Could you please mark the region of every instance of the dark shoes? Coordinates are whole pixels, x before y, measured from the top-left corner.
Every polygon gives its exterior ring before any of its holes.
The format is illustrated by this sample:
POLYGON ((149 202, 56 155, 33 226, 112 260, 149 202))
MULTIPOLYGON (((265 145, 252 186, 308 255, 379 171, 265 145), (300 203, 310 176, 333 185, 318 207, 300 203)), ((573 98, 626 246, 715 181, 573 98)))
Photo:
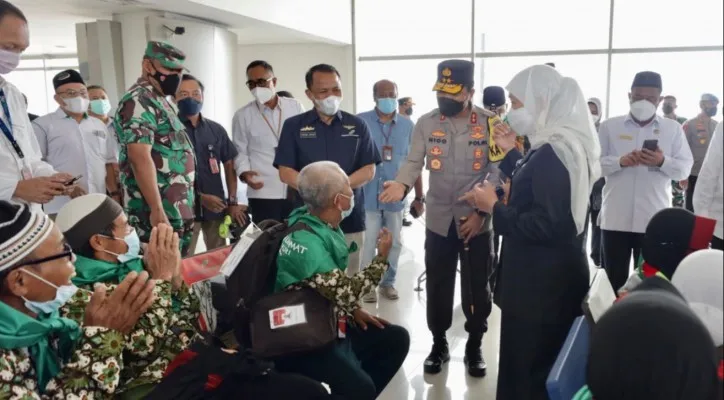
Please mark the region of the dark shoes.
POLYGON ((437 374, 441 372, 442 366, 450 360, 449 350, 447 341, 445 337, 441 336, 442 337, 435 337, 431 352, 424 362, 424 373, 429 374, 437 374))
POLYGON ((403 218, 402 224, 404 227, 408 227, 412 225, 412 221, 406 218, 403 218))
POLYGON ((481 340, 469 338, 466 347, 464 362, 466 365, 468 374, 473 377, 477 378, 481 378, 485 376, 487 366, 482 354, 481 345, 481 340))

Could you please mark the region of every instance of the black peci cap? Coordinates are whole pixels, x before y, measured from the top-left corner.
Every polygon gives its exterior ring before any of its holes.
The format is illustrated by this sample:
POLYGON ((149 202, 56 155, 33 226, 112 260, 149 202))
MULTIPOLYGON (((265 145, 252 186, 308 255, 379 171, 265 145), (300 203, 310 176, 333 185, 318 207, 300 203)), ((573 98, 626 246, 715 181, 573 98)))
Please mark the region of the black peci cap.
POLYGON ((472 87, 474 83, 474 63, 469 61, 454 59, 441 62, 438 66, 438 76, 437 81, 432 90, 455 95, 461 92, 465 86, 472 87))
POLYGON ((53 83, 54 89, 56 89, 61 86, 66 84, 73 83, 79 83, 85 85, 85 83, 79 72, 74 70, 69 69, 61 72, 55 75, 53 79, 53 83))
POLYGON ((633 82, 631 87, 653 87, 662 90, 662 80, 661 75, 655 72, 649 71, 644 71, 636 74, 633 82))
POLYGON ((506 104, 505 91, 502 87, 496 86, 489 86, 484 89, 483 94, 483 106, 491 108, 496 108, 506 104))

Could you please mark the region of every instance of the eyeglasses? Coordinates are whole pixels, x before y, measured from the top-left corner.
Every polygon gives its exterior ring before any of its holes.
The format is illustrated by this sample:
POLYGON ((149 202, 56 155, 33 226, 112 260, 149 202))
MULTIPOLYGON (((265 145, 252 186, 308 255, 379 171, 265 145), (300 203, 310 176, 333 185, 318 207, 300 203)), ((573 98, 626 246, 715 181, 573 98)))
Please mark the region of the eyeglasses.
POLYGON ((271 77, 267 79, 250 80, 246 82, 246 86, 250 89, 253 89, 257 87, 268 87, 270 82, 275 78, 271 77))
POLYGON ((71 246, 67 243, 63 243, 63 250, 61 253, 51 256, 35 260, 28 261, 20 264, 16 265, 16 268, 24 266, 35 265, 68 257, 71 262, 73 261, 74 257, 73 252, 71 246))
POLYGON ((189 97, 200 97, 202 96, 202 92, 200 90, 196 90, 191 92, 185 91, 180 91, 179 93, 180 97, 184 97, 182 98, 189 97))
POLYGON ((61 97, 68 98, 73 98, 81 96, 81 97, 85 97, 89 96, 87 90, 82 90, 78 91, 72 90, 67 90, 63 92, 58 92, 58 93, 61 97))

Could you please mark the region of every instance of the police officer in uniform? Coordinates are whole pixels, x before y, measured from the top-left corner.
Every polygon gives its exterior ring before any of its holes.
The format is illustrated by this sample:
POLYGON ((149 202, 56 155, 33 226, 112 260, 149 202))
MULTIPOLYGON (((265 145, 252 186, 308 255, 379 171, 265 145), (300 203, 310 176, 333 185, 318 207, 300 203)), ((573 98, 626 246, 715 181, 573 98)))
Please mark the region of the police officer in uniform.
POLYGON ((434 340, 431 353, 424 362, 425 373, 438 374, 450 357, 445 333, 451 327, 457 265, 461 261, 462 301, 466 321, 465 328, 469 335, 464 359, 470 376, 481 377, 485 375, 486 365, 481 352, 482 337, 487 328, 487 319, 491 310, 491 297, 488 282, 493 259, 491 218, 458 199, 477 183, 483 182, 487 174, 498 170, 490 160, 488 117, 495 114, 472 104, 474 92, 474 63, 461 60, 448 60, 438 64, 438 80, 433 89, 437 94, 438 108, 420 117, 415 127, 408 159, 401 168, 395 180, 386 182, 385 189, 379 197, 382 202, 400 201, 414 184, 424 165, 430 172, 427 200, 425 256, 427 300, 427 321, 434 340))

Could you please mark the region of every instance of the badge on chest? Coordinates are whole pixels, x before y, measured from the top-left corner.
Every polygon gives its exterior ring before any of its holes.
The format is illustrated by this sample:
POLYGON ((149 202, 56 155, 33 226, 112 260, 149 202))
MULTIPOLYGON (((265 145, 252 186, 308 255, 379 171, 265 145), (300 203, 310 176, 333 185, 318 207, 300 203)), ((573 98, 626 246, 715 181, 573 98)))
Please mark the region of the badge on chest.
POLYGON ((392 146, 386 145, 382 147, 382 157, 384 161, 392 161, 393 157, 393 150, 392 146))
POLYGON ((217 158, 216 157, 214 151, 214 146, 210 144, 209 144, 207 148, 208 148, 209 156, 209 163, 210 169, 212 174, 219 174, 220 172, 217 158))

